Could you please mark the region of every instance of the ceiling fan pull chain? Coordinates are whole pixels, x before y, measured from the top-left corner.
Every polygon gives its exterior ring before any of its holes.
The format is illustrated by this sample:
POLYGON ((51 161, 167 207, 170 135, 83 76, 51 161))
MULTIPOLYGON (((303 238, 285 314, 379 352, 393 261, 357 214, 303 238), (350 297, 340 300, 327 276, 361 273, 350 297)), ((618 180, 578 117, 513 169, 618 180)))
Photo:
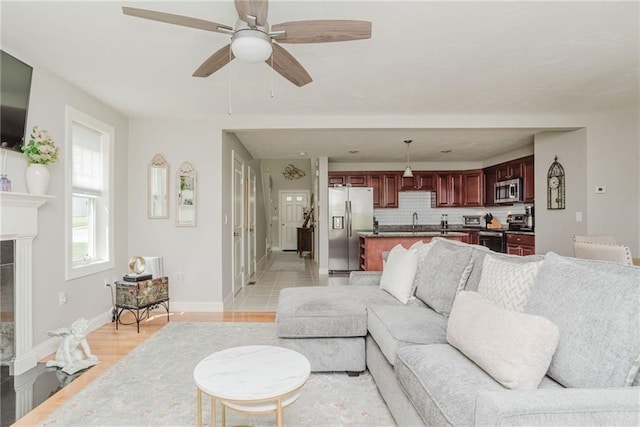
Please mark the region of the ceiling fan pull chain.
MULTIPOLYGON (((228 112, 227 110, 228 115, 232 115, 231 98, 231 69, 232 67, 230 63, 228 68, 227 66, 228 86, 228 112)), ((232 58, 232 52, 230 48, 229 50, 229 62, 231 62, 232 58)))
POLYGON ((271 89, 270 94, 271 98, 274 98, 275 97, 274 90, 274 80, 275 70, 273 66, 274 60, 274 56, 272 52, 271 59, 271 89))

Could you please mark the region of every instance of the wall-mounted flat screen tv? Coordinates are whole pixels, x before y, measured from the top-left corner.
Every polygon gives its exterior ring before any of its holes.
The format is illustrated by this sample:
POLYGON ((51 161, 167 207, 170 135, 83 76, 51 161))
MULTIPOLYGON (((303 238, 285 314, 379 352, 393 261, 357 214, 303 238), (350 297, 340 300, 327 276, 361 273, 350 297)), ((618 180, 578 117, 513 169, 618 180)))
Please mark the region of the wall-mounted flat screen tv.
POLYGON ((30 93, 32 74, 32 67, 3 51, 0 51, 1 55, 0 62, 0 147, 20 151, 22 145, 24 141, 27 115, 30 93))

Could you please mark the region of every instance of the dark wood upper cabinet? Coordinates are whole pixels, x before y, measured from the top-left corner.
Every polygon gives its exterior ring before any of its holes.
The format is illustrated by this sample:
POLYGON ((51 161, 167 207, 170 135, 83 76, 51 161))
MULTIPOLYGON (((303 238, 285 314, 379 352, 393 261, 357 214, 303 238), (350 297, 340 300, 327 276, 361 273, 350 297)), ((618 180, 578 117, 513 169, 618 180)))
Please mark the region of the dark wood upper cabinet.
POLYGON ((415 172, 413 177, 404 177, 400 174, 400 184, 399 191, 435 191, 435 177, 434 173, 426 172, 427 173, 419 172, 415 172))
POLYGON ((466 171, 462 174, 463 180, 463 205, 468 207, 483 206, 485 201, 484 194, 485 187, 484 184, 484 174, 482 170, 476 170, 474 171, 466 171))
POLYGON ((530 156, 523 159, 523 203, 533 203, 535 200, 535 173, 534 156, 530 156))
POLYGON ((371 173, 369 176, 370 185, 373 189, 374 207, 381 208, 398 208, 398 194, 400 175, 395 173, 371 173))
POLYGON ((523 203, 533 203, 535 199, 535 182, 534 155, 521 158, 489 167, 484 169, 485 181, 485 197, 484 206, 490 206, 495 205, 494 194, 494 184, 498 181, 521 178, 522 180, 523 203))
POLYGON ((464 199, 463 191, 464 181, 462 172, 450 172, 446 173, 437 173, 436 196, 436 207, 456 207, 463 206, 463 197, 464 199))

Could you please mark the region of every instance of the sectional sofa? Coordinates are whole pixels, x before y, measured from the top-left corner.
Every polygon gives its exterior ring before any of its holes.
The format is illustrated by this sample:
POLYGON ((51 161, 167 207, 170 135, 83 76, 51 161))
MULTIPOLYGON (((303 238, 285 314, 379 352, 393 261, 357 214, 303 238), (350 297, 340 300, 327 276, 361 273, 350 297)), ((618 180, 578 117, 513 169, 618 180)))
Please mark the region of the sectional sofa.
POLYGON ((429 244, 418 244, 411 248, 394 248, 390 253, 383 272, 352 272, 349 286, 289 288, 281 290, 276 320, 280 345, 299 351, 310 360, 313 372, 346 371, 353 375, 368 369, 398 425, 640 425, 640 267, 570 258, 551 253, 541 256, 516 257, 492 252, 483 247, 436 238, 429 244))

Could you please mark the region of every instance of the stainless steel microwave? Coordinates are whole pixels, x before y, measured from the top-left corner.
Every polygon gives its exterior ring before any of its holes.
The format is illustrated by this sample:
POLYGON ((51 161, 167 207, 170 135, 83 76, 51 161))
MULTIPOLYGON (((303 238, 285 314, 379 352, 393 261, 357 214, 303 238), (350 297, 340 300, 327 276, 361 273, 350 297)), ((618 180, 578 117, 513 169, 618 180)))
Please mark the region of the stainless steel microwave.
POLYGON ((494 183, 494 203, 513 203, 522 201, 522 183, 521 179, 512 179, 494 183))

